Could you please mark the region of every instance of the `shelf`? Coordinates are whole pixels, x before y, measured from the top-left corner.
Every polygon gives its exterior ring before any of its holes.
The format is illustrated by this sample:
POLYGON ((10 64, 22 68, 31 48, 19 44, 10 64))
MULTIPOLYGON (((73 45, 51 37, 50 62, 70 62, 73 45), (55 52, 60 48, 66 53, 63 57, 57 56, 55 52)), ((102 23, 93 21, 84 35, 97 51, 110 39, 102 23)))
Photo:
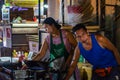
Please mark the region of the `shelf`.
MULTIPOLYGON (((88 32, 95 32, 99 30, 101 28, 98 26, 87 26, 88 32)), ((71 30, 73 27, 71 26, 62 26, 61 29, 71 30)), ((45 32, 45 29, 41 27, 40 26, 40 30, 41 32, 45 32)))
POLYGON ((27 22, 25 23, 13 23, 12 26, 12 34, 38 34, 38 23, 34 22, 27 22))
MULTIPOLYGON (((88 32, 95 32, 101 28, 98 26, 86 26, 86 27, 88 30, 88 32)), ((74 27, 70 26, 64 26, 60 29, 66 29, 70 30, 74 27)))
POLYGON ((31 28, 27 27, 29 28, 12 28, 12 34, 38 34, 38 28, 31 28))
POLYGON ((38 23, 34 22, 28 22, 26 23, 13 23, 12 26, 14 28, 25 28, 23 27, 28 28, 37 28, 38 27, 38 23))
POLYGON ((28 44, 12 44, 12 46, 28 46, 28 44))
MULTIPOLYGON (((86 26, 88 30, 89 29, 99 29, 99 26, 86 26)), ((62 26, 62 29, 72 29, 74 27, 72 26, 62 26)))
POLYGON ((39 38, 38 35, 26 35, 28 39, 28 41, 32 41, 39 42, 39 38))

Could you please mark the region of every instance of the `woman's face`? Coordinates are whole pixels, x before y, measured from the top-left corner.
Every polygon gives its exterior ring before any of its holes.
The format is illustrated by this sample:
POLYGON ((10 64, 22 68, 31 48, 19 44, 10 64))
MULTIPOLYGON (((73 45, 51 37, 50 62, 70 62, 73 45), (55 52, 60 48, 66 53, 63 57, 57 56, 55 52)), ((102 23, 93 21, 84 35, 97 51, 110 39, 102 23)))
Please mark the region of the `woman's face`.
POLYGON ((53 26, 48 24, 44 24, 45 31, 48 33, 52 33, 53 31, 53 26))

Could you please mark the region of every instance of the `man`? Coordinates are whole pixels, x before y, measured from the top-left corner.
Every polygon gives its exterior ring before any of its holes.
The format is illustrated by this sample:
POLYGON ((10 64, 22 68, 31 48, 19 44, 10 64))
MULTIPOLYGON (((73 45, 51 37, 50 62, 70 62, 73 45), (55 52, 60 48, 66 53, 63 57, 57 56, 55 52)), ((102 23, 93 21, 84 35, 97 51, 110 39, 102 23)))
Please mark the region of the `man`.
POLYGON ((74 32, 76 37, 78 41, 78 46, 77 44, 76 48, 74 52, 74 55, 72 60, 71 65, 65 78, 65 80, 69 80, 69 78, 73 72, 77 64, 78 58, 79 60, 79 55, 81 54, 89 63, 93 65, 93 69, 92 80, 120 80, 120 76, 118 65, 120 65, 120 56, 118 51, 112 43, 105 37, 99 34, 90 34, 88 33, 86 28, 84 24, 78 24, 74 27, 73 27, 72 31, 74 32))

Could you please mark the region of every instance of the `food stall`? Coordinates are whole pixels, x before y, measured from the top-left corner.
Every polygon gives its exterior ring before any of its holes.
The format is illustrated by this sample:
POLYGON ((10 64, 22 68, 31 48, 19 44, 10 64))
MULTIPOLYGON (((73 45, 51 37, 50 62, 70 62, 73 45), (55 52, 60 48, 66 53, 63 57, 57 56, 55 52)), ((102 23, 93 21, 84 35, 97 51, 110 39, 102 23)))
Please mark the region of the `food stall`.
MULTIPOLYGON (((82 15, 77 13, 78 14, 72 13, 70 10, 68 15, 66 11, 64 16, 64 13, 61 14, 61 10, 64 11, 66 10, 67 11, 67 8, 68 4, 65 4, 64 9, 59 10, 58 8, 59 8, 63 5, 61 1, 63 1, 64 0, 59 1, 61 0, 55 1, 57 0, 48 0, 49 9, 48 10, 48 15, 44 15, 43 12, 45 11, 41 11, 40 16, 38 13, 38 5, 36 9, 36 5, 38 0, 20 0, 6 0, 7 2, 12 1, 13 1, 13 4, 11 5, 15 5, 12 9, 11 7, 10 14, 11 28, 12 42, 11 47, 12 45, 12 57, 6 59, 10 59, 14 61, 12 62, 17 62, 20 55, 18 54, 25 54, 26 51, 29 52, 32 50, 32 51, 38 51, 39 48, 36 50, 35 47, 38 47, 39 40, 40 42, 39 46, 42 43, 44 38, 45 38, 46 34, 47 33, 43 33, 40 28, 41 28, 40 26, 38 27, 39 22, 37 21, 42 21, 44 19, 41 19, 42 17, 45 18, 46 16, 50 16, 56 19, 57 20, 59 19, 63 27, 61 28, 64 29, 71 30, 73 26, 68 24, 71 21, 67 21, 68 19, 69 18, 69 20, 73 20, 72 18, 72 16, 75 16, 77 19, 78 17, 81 18, 81 15, 82 17, 84 22, 89 21, 89 20, 85 20, 85 18, 86 14, 82 15), (17 54, 17 56, 15 55, 13 59, 13 53, 17 54), (53 7, 55 5, 56 7, 56 9, 53 9, 53 7), (38 20, 38 18, 39 16, 40 20, 38 20), (31 44, 32 46, 32 47, 30 46, 31 44), (34 10, 33 8, 34 5, 34 10), (67 17, 70 16, 71 16, 71 17, 67 17), (52 4, 54 3, 56 4, 52 4), (28 14, 29 12, 29 16, 28 14), (57 4, 59 5, 56 5, 57 4), (55 12, 57 13, 54 13, 55 12), (60 17, 59 15, 60 14, 60 17), (64 17, 66 18, 63 18, 64 17), (37 17, 37 20, 36 19, 37 17)), ((92 25, 94 26, 88 25, 87 27, 90 33, 91 32, 95 32, 100 29, 98 25, 92 25)), ((85 13, 87 12, 91 14, 92 14, 93 9, 90 4, 87 9, 80 13, 85 13), (90 12, 89 10, 90 8, 90 12)), ((41 10, 43 10, 43 0, 39 0, 42 1, 40 6, 42 6, 41 10)), ((71 2, 67 0, 65 0, 65 3, 69 2, 71 5, 71 2)), ((90 18, 90 20, 91 22, 91 15, 88 15, 86 16, 90 18)), ((73 0, 73 1, 72 5, 74 3, 78 0, 73 0)), ((70 8, 74 8, 74 6, 70 5, 70 8)), ((23 71, 18 71, 18 73, 21 72, 23 71)), ((90 2, 87 0, 88 2, 86 4, 90 2)), ((82 6, 83 7, 85 8, 86 7, 82 6)), ((17 69, 19 69, 18 66, 17 69)), ((72 11, 75 12, 74 10, 72 11)), ((17 76, 17 71, 16 74, 17 76)))

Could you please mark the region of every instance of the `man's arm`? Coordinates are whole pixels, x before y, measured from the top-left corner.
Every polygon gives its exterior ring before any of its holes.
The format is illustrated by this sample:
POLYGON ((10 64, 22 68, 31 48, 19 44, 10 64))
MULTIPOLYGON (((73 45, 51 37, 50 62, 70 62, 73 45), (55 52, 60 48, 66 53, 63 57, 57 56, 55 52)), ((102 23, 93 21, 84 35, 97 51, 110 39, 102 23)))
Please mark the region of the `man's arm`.
POLYGON ((72 47, 70 51, 69 56, 66 62, 66 65, 64 66, 70 66, 71 61, 73 57, 75 47, 77 46, 77 42, 73 35, 70 31, 67 31, 66 34, 68 40, 72 47))
POLYGON ((75 48, 77 45, 77 41, 73 35, 70 31, 66 31, 66 36, 71 45, 75 48))
POLYGON ((66 75, 65 79, 63 80, 69 80, 69 79, 73 73, 77 65, 77 63, 79 59, 80 52, 78 47, 78 45, 75 49, 73 58, 70 66, 66 75))
POLYGON ((108 50, 112 51, 118 63, 119 66, 120 64, 120 55, 117 49, 106 37, 99 35, 96 36, 96 37, 99 43, 103 48, 107 48, 108 50))

